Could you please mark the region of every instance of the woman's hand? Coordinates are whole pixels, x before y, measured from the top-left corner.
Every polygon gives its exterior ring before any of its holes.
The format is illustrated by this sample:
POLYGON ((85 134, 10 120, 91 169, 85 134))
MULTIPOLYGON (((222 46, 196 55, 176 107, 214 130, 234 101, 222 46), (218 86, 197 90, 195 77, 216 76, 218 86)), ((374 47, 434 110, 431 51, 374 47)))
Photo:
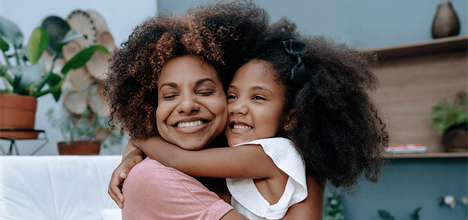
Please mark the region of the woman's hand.
MULTIPOLYGON (((136 148, 128 154, 114 171, 112 174, 108 189, 108 193, 121 209, 123 208, 124 198, 121 189, 122 191, 123 182, 132 168, 137 164, 141 162, 145 157, 144 153, 140 149, 136 148)), ((126 146, 131 145, 131 142, 126 146)))

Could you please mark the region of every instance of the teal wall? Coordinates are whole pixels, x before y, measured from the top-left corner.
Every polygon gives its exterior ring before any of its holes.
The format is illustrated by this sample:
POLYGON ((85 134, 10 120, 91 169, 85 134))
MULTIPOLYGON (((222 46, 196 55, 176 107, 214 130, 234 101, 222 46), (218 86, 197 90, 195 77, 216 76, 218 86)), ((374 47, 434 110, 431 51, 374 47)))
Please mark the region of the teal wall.
MULTIPOLYGON (((456 220, 468 219, 467 211, 468 207, 462 204, 459 200, 462 196, 467 196, 468 179, 467 178, 468 171, 467 162, 467 158, 415 158, 411 159, 393 159, 382 171, 380 181, 376 184, 371 183, 363 180, 357 185, 357 193, 353 196, 341 193, 343 196, 344 215, 350 220, 380 220, 377 213, 381 209, 385 209, 395 216, 395 220, 410 220, 409 214, 413 212, 416 208, 421 207, 420 216, 420 220, 445 220, 451 219, 456 220), (457 200, 457 206, 453 209, 447 206, 442 207, 438 205, 438 196, 453 195, 457 200)), ((332 188, 327 188, 328 193, 332 188)))
MULTIPOLYGON (((274 22, 282 16, 286 16, 297 23, 300 30, 306 33, 314 35, 324 35, 359 48, 370 48, 402 44, 431 40, 431 26, 438 4, 442 0, 414 0, 410 1, 398 0, 387 1, 381 0, 355 0, 351 1, 343 0, 325 1, 287 0, 257 0, 257 3, 268 10, 274 22)), ((396 220, 409 220, 409 213, 421 205, 420 219, 428 220, 457 219, 467 219, 467 207, 458 202, 456 208, 452 210, 448 207, 439 207, 437 202, 438 196, 453 195, 458 199, 467 195, 468 178, 467 158, 435 159, 396 159, 392 161, 383 169, 379 183, 373 184, 366 181, 360 181, 357 187, 359 191, 355 196, 344 195, 343 203, 347 219, 354 220, 380 220, 376 212, 380 209, 386 209, 394 215, 396 220)), ((158 11, 163 12, 167 11, 184 13, 187 8, 204 2, 200 0, 158 0, 158 11)), ((454 0, 452 4, 458 15, 461 25, 460 35, 467 35, 467 0, 454 0)), ((332 189, 328 188, 327 193, 332 189)))
MULTIPOLYGON (((354 47, 363 48, 370 48, 432 40, 431 32, 432 22, 437 9, 437 5, 444 0, 394 0, 390 1, 380 0, 330 0, 326 1, 288 0, 256 0, 258 4, 268 10, 274 22, 282 16, 287 16, 298 24, 299 29, 309 34, 329 36, 341 42, 346 42, 354 47)), ((158 11, 184 12, 187 8, 208 1, 198 0, 158 0, 158 11)), ((468 20, 466 0, 455 0, 451 2, 458 15, 461 25, 460 35, 467 35, 467 26, 468 20)))

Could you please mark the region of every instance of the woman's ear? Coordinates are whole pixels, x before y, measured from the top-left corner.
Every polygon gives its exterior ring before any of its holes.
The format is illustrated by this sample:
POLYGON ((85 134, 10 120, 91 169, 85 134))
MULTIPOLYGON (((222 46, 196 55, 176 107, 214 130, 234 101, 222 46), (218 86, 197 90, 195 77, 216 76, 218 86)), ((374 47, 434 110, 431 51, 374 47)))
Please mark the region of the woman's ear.
POLYGON ((292 109, 287 113, 286 118, 285 125, 284 123, 283 129, 287 131, 290 130, 291 130, 295 127, 297 122, 295 117, 294 116, 295 109, 292 109))

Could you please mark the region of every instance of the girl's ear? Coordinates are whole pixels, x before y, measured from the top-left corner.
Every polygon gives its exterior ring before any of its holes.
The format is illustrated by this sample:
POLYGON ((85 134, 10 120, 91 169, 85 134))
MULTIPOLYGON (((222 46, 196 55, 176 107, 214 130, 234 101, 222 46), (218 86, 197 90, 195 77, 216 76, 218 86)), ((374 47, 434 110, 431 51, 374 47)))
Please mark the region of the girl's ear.
POLYGON ((285 123, 283 127, 284 130, 289 131, 287 130, 291 130, 296 126, 297 120, 296 122, 296 117, 294 117, 294 115, 295 109, 291 109, 287 114, 285 123))

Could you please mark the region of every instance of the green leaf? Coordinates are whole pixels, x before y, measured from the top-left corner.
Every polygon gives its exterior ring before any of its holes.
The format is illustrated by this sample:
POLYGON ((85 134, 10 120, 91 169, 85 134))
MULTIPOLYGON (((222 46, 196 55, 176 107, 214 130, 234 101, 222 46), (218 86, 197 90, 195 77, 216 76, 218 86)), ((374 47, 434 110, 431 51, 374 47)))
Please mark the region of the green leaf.
POLYGON ((27 48, 28 50, 29 57, 29 61, 34 64, 35 63, 37 63, 43 52, 45 50, 49 40, 49 37, 47 33, 43 28, 39 27, 33 31, 33 32, 29 40, 27 48))
POLYGON ((7 43, 0 38, 0 49, 5 52, 9 50, 9 46, 8 43, 7 43))
POLYGON ((109 53, 107 49, 104 46, 100 45, 93 45, 81 51, 68 61, 64 66, 61 71, 63 74, 67 74, 71 69, 76 69, 84 65, 91 57, 96 51, 102 51, 108 54, 109 53))
POLYGON ((56 53, 61 53, 63 46, 64 46, 70 42, 83 36, 82 34, 74 30, 69 30, 66 34, 62 40, 58 45, 56 51, 58 52, 56 53))
MULTIPOLYGON (((57 75, 52 73, 49 77, 47 84, 50 86, 48 87, 52 87, 58 84, 62 78, 63 77, 61 77, 57 75)), ((52 92, 52 94, 56 102, 60 99, 61 94, 61 90, 59 89, 58 91, 52 92)))
POLYGON ((16 49, 20 49, 24 40, 24 37, 19 27, 13 22, 9 20, 4 17, 0 16, 0 37, 5 42, 13 44, 14 48, 16 49))
POLYGON ((15 75, 14 84, 13 88, 15 93, 19 93, 22 94, 26 93, 29 86, 39 80, 44 73, 42 66, 42 65, 36 63, 28 66, 15 66, 10 69, 13 74, 15 75))

